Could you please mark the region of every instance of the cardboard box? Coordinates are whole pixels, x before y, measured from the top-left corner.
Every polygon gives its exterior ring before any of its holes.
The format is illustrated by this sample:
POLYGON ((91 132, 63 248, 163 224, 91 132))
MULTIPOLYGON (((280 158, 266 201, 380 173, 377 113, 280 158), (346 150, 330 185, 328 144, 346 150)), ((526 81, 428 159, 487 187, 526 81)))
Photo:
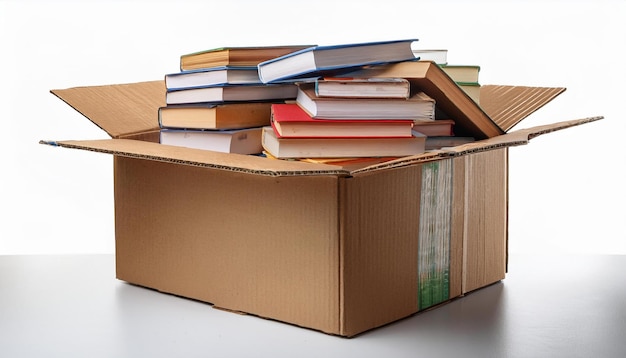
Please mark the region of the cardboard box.
MULTIPOLYGON (((260 157, 220 153, 158 144, 157 107, 164 105, 165 89, 162 80, 129 84, 73 88, 51 91, 108 133, 112 139, 44 142, 51 145, 113 154, 114 169, 116 264, 117 278, 138 285, 202 301, 229 310, 243 312, 341 336, 349 337, 397 320, 504 279, 507 268, 508 147, 526 144, 535 136, 600 119, 596 117, 562 122, 513 132, 458 147, 421 154, 363 168, 350 169, 330 165, 274 160, 260 157)), ((480 103, 504 132, 559 94, 564 89, 499 86, 483 86, 480 103)))

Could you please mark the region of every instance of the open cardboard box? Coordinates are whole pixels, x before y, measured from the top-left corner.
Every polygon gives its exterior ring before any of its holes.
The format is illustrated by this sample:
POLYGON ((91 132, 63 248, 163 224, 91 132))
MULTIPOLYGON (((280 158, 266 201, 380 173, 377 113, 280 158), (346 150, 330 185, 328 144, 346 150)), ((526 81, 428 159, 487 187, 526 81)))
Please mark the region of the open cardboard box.
POLYGON ((481 89, 481 106, 505 134, 456 147, 421 154, 352 170, 343 167, 206 151, 158 144, 157 108, 164 105, 165 91, 163 81, 136 83, 63 89, 51 91, 108 133, 112 139, 96 140, 41 141, 46 144, 112 154, 114 166, 116 273, 118 279, 153 289, 206 302, 228 310, 243 312, 337 335, 349 337, 411 315, 504 279, 507 268, 508 181, 508 147, 526 144, 535 136, 603 118, 594 117, 508 132, 510 128, 561 93, 564 88, 540 88, 488 85, 481 89))

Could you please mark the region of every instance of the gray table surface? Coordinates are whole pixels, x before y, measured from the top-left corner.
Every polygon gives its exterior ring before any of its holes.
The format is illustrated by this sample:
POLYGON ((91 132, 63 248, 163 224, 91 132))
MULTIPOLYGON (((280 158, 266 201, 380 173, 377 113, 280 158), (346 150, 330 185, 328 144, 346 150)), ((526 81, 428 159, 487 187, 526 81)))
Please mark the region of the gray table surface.
POLYGON ((626 255, 584 255, 562 256, 540 255, 511 255, 509 262, 509 273, 505 280, 432 310, 424 312, 349 339, 334 336, 270 320, 218 310, 207 304, 131 285, 115 279, 114 255, 27 255, 23 256, 0 256, 0 357, 351 357, 626 357, 626 255))

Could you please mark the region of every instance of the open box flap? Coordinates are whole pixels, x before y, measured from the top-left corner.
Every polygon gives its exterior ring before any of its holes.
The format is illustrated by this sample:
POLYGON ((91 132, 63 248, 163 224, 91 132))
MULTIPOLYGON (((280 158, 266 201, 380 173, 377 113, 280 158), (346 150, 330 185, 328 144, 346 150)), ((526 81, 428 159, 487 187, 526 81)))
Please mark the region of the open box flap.
POLYGON ((469 154, 507 147, 523 145, 527 144, 532 139, 540 135, 568 128, 603 119, 605 117, 599 116, 580 119, 565 121, 518 130, 496 137, 453 147, 428 152, 417 155, 401 158, 355 170, 350 173, 353 175, 387 169, 411 165, 419 163, 430 162, 452 157, 457 157, 469 154))
POLYGON ((225 170, 250 173, 269 176, 318 175, 332 175, 345 176, 349 175, 349 171, 337 166, 330 165, 270 159, 258 156, 224 153, 205 150, 159 144, 155 143, 129 139, 101 139, 97 140, 40 141, 39 143, 68 148, 86 150, 127 157, 174 163, 179 164, 225 170))
POLYGON ((480 91, 480 105, 496 124, 506 132, 531 114, 551 101, 567 89, 560 87, 538 87, 516 86, 494 85, 482 85, 480 91))
POLYGON ((114 138, 142 133, 159 129, 158 120, 158 108, 165 105, 165 99, 166 89, 163 81, 150 81, 137 83, 79 87, 64 89, 51 90, 52 93, 72 107, 114 138))
POLYGON ((297 161, 277 160, 254 156, 224 153, 161 144, 128 139, 117 139, 66 141, 43 141, 39 143, 70 148, 88 150, 122 156, 231 171, 246 172, 260 175, 275 176, 314 175, 326 175, 349 176, 433 161, 506 147, 525 145, 531 139, 544 134, 602 119, 601 116, 560 122, 517 130, 497 137, 453 147, 427 152, 417 155, 405 157, 357 169, 351 171, 335 165, 320 164, 297 161))

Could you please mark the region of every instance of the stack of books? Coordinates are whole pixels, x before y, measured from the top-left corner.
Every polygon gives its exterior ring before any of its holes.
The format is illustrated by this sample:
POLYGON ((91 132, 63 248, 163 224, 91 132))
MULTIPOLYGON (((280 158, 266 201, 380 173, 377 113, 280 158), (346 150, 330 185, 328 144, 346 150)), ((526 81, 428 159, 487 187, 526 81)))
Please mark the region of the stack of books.
POLYGON ((239 154, 261 154, 273 158, 338 162, 355 158, 394 158, 418 154, 427 150, 474 140, 469 136, 456 139, 455 128, 458 119, 462 122, 463 135, 476 133, 479 137, 497 130, 484 114, 476 116, 470 113, 482 114, 480 108, 467 97, 459 86, 461 75, 447 74, 442 69, 451 68, 445 57, 447 50, 436 50, 439 60, 421 60, 412 48, 415 39, 323 46, 225 47, 181 56, 180 72, 165 75, 166 93, 166 106, 159 108, 159 124, 161 128, 161 143, 239 154), (459 112, 459 104, 468 107, 459 112), (439 69, 433 73, 431 65, 439 69))
POLYGON ((401 78, 323 78, 311 83, 299 83, 296 101, 292 103, 272 105, 271 126, 266 127, 263 132, 262 144, 268 156, 282 159, 317 158, 399 157, 423 153, 426 148, 426 135, 417 131, 421 128, 432 132, 451 133, 451 123, 435 121, 435 101, 423 92, 419 91, 412 94, 408 80, 401 78))
POLYGON ((310 46, 302 46, 248 47, 223 47, 182 55, 180 59, 180 72, 165 74, 166 98, 166 106, 159 108, 158 115, 160 130, 160 142, 164 144, 197 148, 229 153, 248 154, 262 153, 261 140, 262 127, 269 124, 270 104, 296 98, 297 86, 292 82, 286 82, 267 84, 260 81, 257 64, 263 61, 310 46))

